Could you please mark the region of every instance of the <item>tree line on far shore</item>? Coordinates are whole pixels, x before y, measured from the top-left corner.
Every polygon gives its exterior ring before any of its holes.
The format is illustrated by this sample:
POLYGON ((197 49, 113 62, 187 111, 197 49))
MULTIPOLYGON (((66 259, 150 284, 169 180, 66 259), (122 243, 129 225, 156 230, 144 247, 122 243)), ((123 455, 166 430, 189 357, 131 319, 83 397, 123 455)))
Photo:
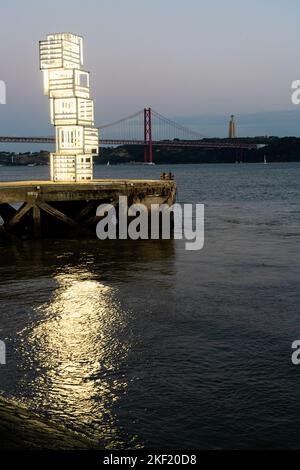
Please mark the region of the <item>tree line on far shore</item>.
MULTIPOLYGON (((264 140, 266 146, 253 150, 245 150, 241 153, 233 149, 212 149, 177 147, 153 147, 153 159, 156 164, 174 164, 217 163, 233 163, 242 158, 243 162, 254 163, 263 162, 266 156, 267 162, 285 162, 300 161, 300 138, 294 137, 285 137, 283 138, 273 137, 264 140)), ((126 145, 117 147, 107 147, 101 148, 99 156, 94 157, 96 164, 115 164, 143 162, 143 147, 134 145, 126 145)), ((0 165, 45 165, 49 164, 49 152, 41 150, 37 152, 31 153, 0 152, 0 165)), ((249 142, 260 142, 256 139, 252 138, 242 140, 249 142)), ((228 139, 217 139, 221 142, 229 141, 228 139)))

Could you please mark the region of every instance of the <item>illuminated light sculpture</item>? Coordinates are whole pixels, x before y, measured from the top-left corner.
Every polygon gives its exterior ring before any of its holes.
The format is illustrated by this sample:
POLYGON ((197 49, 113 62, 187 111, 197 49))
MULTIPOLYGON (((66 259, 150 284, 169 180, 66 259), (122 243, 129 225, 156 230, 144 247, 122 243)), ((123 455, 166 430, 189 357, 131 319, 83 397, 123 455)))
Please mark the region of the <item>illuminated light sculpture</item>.
POLYGON ((51 181, 85 181, 93 179, 93 155, 97 155, 99 151, 98 129, 94 127, 94 104, 90 96, 89 73, 81 69, 83 62, 83 41, 82 37, 69 33, 49 34, 46 40, 40 41, 40 68, 43 72, 44 80, 44 94, 50 97, 50 110, 51 122, 56 128, 56 153, 50 153, 51 181))

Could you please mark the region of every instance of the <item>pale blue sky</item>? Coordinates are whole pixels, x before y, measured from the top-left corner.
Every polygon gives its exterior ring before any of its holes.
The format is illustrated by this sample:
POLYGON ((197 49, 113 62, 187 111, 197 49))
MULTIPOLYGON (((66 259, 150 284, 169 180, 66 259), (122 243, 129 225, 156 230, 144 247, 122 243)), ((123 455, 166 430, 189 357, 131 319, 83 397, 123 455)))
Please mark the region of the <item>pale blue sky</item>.
POLYGON ((298 112, 300 125, 300 109, 290 104, 291 82, 300 78, 299 18, 300 0, 211 0, 207 1, 195 0, 79 0, 23 1, 11 0, 1 5, 0 54, 1 59, 0 78, 7 83, 7 105, 0 105, 0 134, 49 134, 52 130, 49 124, 48 98, 42 95, 42 79, 38 62, 38 41, 51 32, 69 31, 83 35, 85 39, 85 66, 91 73, 92 92, 96 102, 96 123, 100 125, 136 111, 148 105, 167 116, 191 123, 195 129, 206 134, 222 136, 227 132, 227 116, 234 112, 241 121, 240 131, 245 135, 262 134, 300 134, 297 124, 298 112), (280 114, 281 110, 293 112, 280 114), (255 113, 264 113, 259 117, 255 113))

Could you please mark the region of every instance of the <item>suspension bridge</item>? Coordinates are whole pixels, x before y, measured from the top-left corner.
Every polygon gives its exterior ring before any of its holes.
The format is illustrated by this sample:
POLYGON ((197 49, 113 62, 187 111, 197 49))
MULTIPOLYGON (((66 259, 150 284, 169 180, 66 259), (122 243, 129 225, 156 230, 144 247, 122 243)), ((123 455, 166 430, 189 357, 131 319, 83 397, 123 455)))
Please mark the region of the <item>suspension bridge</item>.
MULTIPOLYGON (((144 163, 153 163, 153 147, 187 147, 211 149, 235 149, 240 156, 244 150, 257 149, 257 144, 235 139, 224 140, 212 139, 206 137, 200 133, 182 125, 164 116, 151 108, 148 107, 135 113, 105 125, 98 126, 100 139, 100 145, 106 146, 107 145, 115 146, 122 145, 136 145, 143 146, 144 150, 144 163)), ((0 143, 42 143, 51 144, 55 142, 55 137, 31 136, 0 136, 0 143)))

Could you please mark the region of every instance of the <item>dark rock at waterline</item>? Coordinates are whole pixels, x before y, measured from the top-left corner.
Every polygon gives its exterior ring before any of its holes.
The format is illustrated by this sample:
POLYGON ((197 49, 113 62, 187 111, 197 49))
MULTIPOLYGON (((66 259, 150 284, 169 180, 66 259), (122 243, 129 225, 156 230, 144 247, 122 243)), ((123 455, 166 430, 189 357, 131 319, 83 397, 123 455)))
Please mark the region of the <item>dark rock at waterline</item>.
POLYGON ((43 449, 58 450, 76 450, 101 449, 101 443, 89 440, 70 431, 64 428, 42 420, 28 410, 12 401, 8 401, 0 397, 0 450, 9 449, 21 450, 26 449, 39 450, 43 449))

